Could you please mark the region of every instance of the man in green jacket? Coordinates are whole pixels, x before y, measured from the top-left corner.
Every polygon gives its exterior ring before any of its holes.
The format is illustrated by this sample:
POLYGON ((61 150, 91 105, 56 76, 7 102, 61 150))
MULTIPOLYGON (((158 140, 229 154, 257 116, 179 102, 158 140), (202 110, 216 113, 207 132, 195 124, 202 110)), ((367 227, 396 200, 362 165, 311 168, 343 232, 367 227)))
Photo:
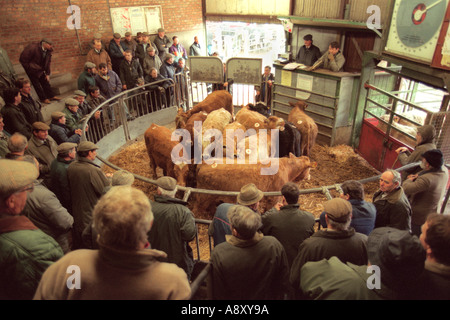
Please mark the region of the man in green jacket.
POLYGON ((21 214, 25 206, 29 192, 33 190, 33 183, 40 173, 36 166, 25 161, 0 159, 0 271, 0 299, 31 299, 38 286, 41 276, 48 266, 63 256, 63 251, 55 240, 37 228, 28 218, 21 214))
POLYGON ((78 89, 81 90, 85 93, 87 93, 90 86, 95 86, 96 84, 95 80, 95 76, 97 72, 96 69, 96 65, 93 63, 89 61, 85 63, 84 70, 80 75, 78 79, 78 89))
POLYGON ((148 235, 149 242, 151 243, 153 249, 157 249, 167 253, 167 261, 176 264, 185 271, 189 279, 192 272, 194 263, 192 250, 188 243, 195 238, 197 231, 193 214, 186 206, 187 202, 174 198, 177 191, 176 179, 170 177, 161 177, 156 180, 157 187, 157 193, 154 197, 154 201, 151 201, 152 210, 154 215, 154 224, 148 235))
POLYGON ((74 219, 74 235, 73 244, 75 249, 81 246, 81 236, 83 231, 90 223, 92 219, 92 211, 99 198, 103 195, 105 187, 110 186, 110 179, 102 171, 99 165, 93 162, 96 158, 98 146, 89 141, 82 141, 79 145, 77 150, 78 158, 79 159, 68 165, 67 174, 71 193, 72 205, 72 212, 74 219))
POLYGON ((341 262, 336 256, 316 262, 308 262, 301 268, 301 290, 305 298, 319 300, 380 300, 413 299, 417 293, 414 282, 424 269, 426 255, 419 239, 405 230, 399 230, 395 228, 384 227, 373 230, 368 239, 368 255, 369 263, 365 265, 359 265, 341 262))

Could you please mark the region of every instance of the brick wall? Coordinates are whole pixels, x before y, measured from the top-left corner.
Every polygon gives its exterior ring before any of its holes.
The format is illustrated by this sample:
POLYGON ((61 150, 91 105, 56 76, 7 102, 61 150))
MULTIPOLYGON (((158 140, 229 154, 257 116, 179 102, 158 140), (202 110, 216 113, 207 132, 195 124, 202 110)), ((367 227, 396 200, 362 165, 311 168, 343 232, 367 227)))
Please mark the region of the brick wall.
MULTIPOLYGON (((82 70, 88 49, 88 45, 94 33, 102 33, 104 41, 110 42, 113 32, 109 8, 154 5, 162 5, 163 24, 167 34, 204 29, 202 17, 202 0, 189 0, 181 1, 161 0, 157 1, 147 0, 116 1, 112 0, 72 0, 70 4, 79 6, 81 10, 81 29, 78 29, 78 38, 75 30, 68 29, 67 21, 70 16, 67 12, 69 1, 55 0, 38 1, 34 0, 0 0, 0 46, 6 50, 13 64, 19 64, 19 57, 25 46, 31 42, 36 42, 45 37, 53 40, 55 49, 53 54, 52 67, 52 74, 55 75, 70 72, 75 79, 82 70)), ((191 44, 185 43, 185 47, 191 44)))

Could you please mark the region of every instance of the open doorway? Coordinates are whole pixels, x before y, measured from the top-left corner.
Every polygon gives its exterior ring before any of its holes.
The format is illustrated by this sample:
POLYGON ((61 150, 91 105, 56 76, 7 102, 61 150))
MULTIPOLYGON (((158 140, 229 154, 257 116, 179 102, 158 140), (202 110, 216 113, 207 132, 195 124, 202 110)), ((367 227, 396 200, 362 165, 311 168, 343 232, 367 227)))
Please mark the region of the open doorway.
MULTIPOLYGON (((285 53, 285 46, 286 40, 284 28, 281 24, 268 24, 239 22, 215 21, 206 21, 206 29, 208 54, 211 55, 216 51, 224 63, 229 59, 233 57, 254 58, 262 58, 262 66, 261 75, 265 65, 272 66, 274 61, 279 57, 279 54, 285 53)), ((233 84, 233 103, 236 105, 244 105, 250 103, 254 103, 254 87, 251 85, 233 84)))

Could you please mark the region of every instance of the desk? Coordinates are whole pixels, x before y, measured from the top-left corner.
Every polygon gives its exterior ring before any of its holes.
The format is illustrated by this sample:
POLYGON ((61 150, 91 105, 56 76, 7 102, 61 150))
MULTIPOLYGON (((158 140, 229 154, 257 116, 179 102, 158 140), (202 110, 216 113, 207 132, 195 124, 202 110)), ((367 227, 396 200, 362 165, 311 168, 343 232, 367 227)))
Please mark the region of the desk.
POLYGON ((287 119, 288 115, 292 108, 289 104, 289 101, 295 102, 300 99, 307 101, 308 105, 306 112, 310 117, 314 119, 319 128, 319 133, 316 141, 320 144, 332 146, 343 144, 350 145, 353 126, 353 121, 356 108, 359 86, 360 73, 338 72, 322 69, 318 69, 314 71, 306 71, 298 68, 292 71, 287 70, 283 70, 284 65, 278 63, 274 63, 275 71, 275 82, 273 92, 272 114, 287 119))

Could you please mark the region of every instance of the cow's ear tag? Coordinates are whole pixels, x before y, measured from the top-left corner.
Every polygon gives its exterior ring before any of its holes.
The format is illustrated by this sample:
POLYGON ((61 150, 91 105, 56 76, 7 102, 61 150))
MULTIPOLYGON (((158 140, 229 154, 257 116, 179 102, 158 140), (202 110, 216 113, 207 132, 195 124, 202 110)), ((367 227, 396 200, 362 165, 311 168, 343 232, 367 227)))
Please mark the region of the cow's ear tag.
POLYGON ((255 126, 257 128, 261 125, 259 123, 255 123, 254 127, 255 126))
POLYGON ((213 163, 211 166, 212 168, 216 168, 217 167, 217 163, 213 163))
POLYGON ((302 124, 302 121, 300 119, 298 122, 297 120, 297 124, 302 124))

